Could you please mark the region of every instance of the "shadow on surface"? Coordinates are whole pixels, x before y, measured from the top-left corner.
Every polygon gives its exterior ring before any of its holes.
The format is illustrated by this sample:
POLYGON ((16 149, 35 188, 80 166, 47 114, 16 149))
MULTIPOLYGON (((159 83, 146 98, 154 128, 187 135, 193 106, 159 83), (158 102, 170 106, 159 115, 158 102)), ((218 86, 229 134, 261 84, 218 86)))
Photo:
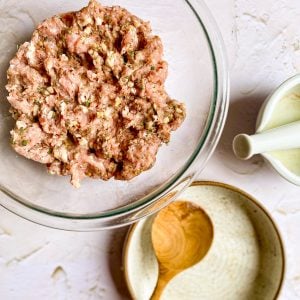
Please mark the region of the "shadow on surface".
POLYGON ((117 229, 111 236, 111 239, 109 243, 109 266, 110 272, 116 288, 122 299, 131 299, 128 289, 126 284, 124 271, 123 266, 123 247, 127 233, 129 227, 126 227, 117 229))
POLYGON ((247 174, 252 173, 263 165, 263 160, 260 156, 256 156, 247 161, 239 161, 234 155, 232 148, 232 143, 235 136, 241 133, 254 134, 256 126, 256 120, 260 109, 263 103, 269 94, 269 90, 264 93, 255 94, 231 100, 227 120, 218 146, 216 155, 220 155, 222 162, 235 172, 241 174, 247 174))

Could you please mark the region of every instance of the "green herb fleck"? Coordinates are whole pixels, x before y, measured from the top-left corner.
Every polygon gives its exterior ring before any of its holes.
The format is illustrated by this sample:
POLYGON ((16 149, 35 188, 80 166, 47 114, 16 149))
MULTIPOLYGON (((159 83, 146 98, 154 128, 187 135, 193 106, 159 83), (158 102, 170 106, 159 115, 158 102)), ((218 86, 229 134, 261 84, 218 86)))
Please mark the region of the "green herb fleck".
POLYGON ((111 21, 111 17, 107 14, 106 15, 105 13, 104 18, 107 22, 111 21))
POLYGON ((19 129, 19 133, 22 134, 23 134, 25 130, 26 129, 22 127, 19 129))
POLYGON ((21 145, 23 146, 27 146, 28 144, 28 140, 22 140, 21 145))
POLYGON ((13 137, 10 137, 10 143, 13 145, 17 144, 16 143, 13 137))
POLYGON ((135 51, 128 51, 129 56, 133 59, 135 58, 135 51))
POLYGON ((89 98, 85 103, 86 108, 87 107, 90 107, 91 101, 89 98))
POLYGON ((151 69, 152 71, 155 70, 155 66, 151 66, 151 69))
POLYGON ((37 92, 41 94, 44 94, 46 92, 46 88, 44 87, 38 87, 37 92))

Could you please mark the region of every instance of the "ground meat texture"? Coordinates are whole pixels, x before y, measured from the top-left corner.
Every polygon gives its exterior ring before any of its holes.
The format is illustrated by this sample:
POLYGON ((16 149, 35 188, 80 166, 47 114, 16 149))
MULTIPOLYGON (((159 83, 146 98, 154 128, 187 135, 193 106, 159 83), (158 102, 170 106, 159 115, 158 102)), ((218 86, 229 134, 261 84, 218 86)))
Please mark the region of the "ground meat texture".
POLYGON ((163 60, 163 46, 160 38, 152 34, 149 23, 142 20, 120 7, 105 7, 91 0, 88 6, 77 12, 65 13, 46 20, 37 27, 33 34, 31 41, 20 46, 16 55, 10 62, 7 87, 12 116, 16 119, 16 126, 11 132, 11 143, 16 152, 28 158, 47 165, 48 170, 51 174, 64 175, 71 175, 71 183, 77 188, 84 177, 97 178, 107 180, 113 177, 119 180, 129 180, 152 167, 158 150, 162 143, 169 143, 170 133, 181 125, 185 117, 185 105, 169 97, 164 87, 169 65, 163 60))

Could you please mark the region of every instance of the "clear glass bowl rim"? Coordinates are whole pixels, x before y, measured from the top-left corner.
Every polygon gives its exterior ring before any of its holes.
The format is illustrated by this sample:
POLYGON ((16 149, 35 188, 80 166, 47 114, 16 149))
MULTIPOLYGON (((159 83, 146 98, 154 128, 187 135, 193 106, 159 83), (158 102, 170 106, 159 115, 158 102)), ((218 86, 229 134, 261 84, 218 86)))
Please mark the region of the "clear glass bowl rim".
POLYGON ((229 98, 229 78, 224 44, 217 25, 214 19, 206 5, 202 0, 184 0, 190 8, 198 20, 204 32, 210 49, 214 72, 214 93, 210 111, 205 130, 197 147, 192 155, 187 162, 168 183, 159 189, 152 195, 150 194, 139 200, 123 207, 114 209, 93 215, 78 215, 63 213, 56 213, 31 204, 21 199, 17 196, 0 185, 0 190, 4 195, 0 199, 0 205, 9 211, 23 218, 38 224, 58 229, 74 231, 92 231, 119 227, 128 225, 159 210, 179 196, 192 182, 195 176, 201 171, 212 154, 218 142, 223 129, 227 114, 229 98), (126 217, 144 209, 145 210, 179 185, 186 176, 188 177, 182 188, 171 197, 160 207, 153 208, 151 213, 139 214, 135 217, 126 218, 126 217), (196 164, 201 154, 202 159, 201 163, 197 165, 198 169, 192 176, 188 176, 188 172, 191 167, 196 164), (201 8, 204 13, 204 17, 200 18, 197 10, 201 8), (124 220, 120 222, 120 218, 124 220))

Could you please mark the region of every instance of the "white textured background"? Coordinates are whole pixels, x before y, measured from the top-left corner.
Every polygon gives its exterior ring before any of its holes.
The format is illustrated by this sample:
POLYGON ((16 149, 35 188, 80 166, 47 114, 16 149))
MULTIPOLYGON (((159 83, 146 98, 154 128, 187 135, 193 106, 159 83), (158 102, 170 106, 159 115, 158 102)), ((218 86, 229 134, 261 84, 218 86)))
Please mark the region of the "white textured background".
MULTIPOLYGON (((284 181, 258 158, 246 163, 235 160, 231 151, 231 143, 234 135, 241 132, 253 133, 256 115, 263 100, 275 87, 288 77, 300 71, 300 0, 209 0, 207 3, 220 26, 227 47, 231 73, 231 102, 228 121, 218 149, 199 179, 218 180, 238 186, 258 198, 271 212, 283 233, 287 257, 287 270, 286 279, 280 299, 292 300, 300 299, 300 189, 284 181)), ((126 229, 94 233, 71 233, 48 229, 29 223, 0 208, 0 300, 25 299, 85 299, 127 299, 128 297, 122 278, 121 267, 121 251, 126 229)))

